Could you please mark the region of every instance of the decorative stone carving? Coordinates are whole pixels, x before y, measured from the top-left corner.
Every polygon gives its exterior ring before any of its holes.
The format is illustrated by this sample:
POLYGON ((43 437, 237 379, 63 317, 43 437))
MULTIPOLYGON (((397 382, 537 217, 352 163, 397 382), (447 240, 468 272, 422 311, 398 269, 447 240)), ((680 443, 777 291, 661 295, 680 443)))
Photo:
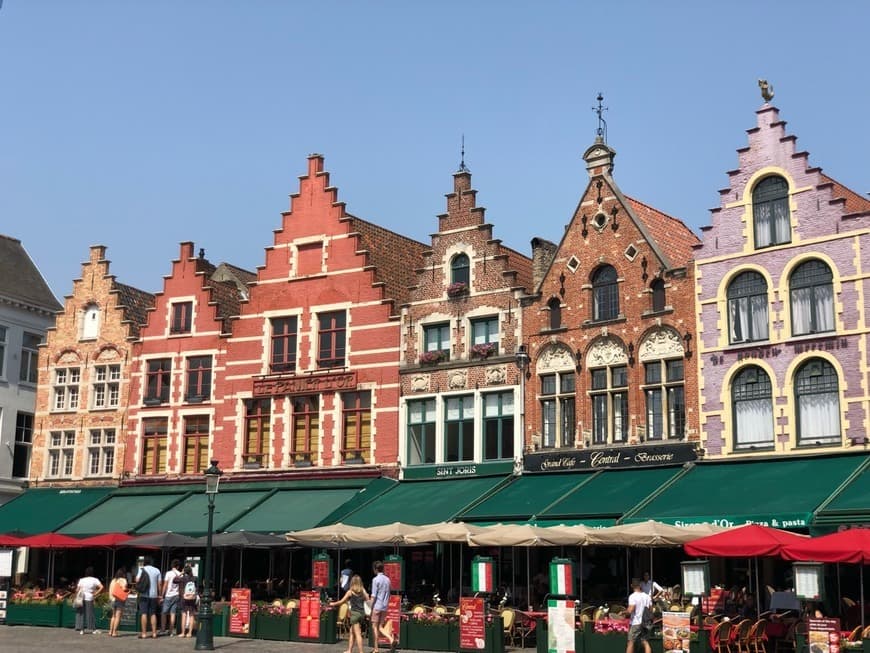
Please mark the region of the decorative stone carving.
POLYGON ((449 389, 462 389, 466 387, 467 381, 467 370, 453 370, 448 375, 448 385, 449 389))
POLYGON ((624 346, 614 338, 609 337, 597 341, 590 349, 586 359, 586 368, 609 366, 628 363, 628 358, 624 346))
POLYGON ((542 352, 537 362, 536 368, 538 372, 544 372, 570 369, 575 367, 576 363, 573 355, 567 347, 561 344, 548 345, 542 352))
POLYGON ((503 365, 486 368, 485 373, 487 385, 492 385, 503 384, 506 380, 506 367, 503 365))
POLYGON ((679 334, 670 328, 663 327, 654 330, 644 339, 639 348, 639 357, 641 361, 654 360, 668 357, 683 356, 684 350, 679 334))
POLYGON ((413 392, 425 392, 429 390, 430 384, 430 374, 416 374, 411 379, 411 388, 413 392))

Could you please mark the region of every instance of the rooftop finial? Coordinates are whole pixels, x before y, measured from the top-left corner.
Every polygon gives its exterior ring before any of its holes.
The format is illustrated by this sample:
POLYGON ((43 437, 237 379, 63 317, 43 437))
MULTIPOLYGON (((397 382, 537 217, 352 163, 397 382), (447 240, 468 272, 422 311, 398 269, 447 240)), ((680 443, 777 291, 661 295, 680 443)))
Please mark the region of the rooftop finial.
POLYGON ((774 95, 774 90, 772 85, 765 79, 759 79, 758 84, 761 90, 762 97, 765 102, 769 102, 773 99, 774 95))
POLYGON ((599 92, 597 99, 598 103, 597 107, 593 107, 592 110, 595 111, 598 117, 598 127, 596 131, 597 136, 596 141, 606 142, 607 138, 607 124, 603 117, 603 112, 609 109, 603 106, 603 95, 599 92))
POLYGON ((459 172, 470 172, 464 161, 465 150, 464 145, 464 134, 462 134, 461 141, 461 160, 459 168, 459 172))

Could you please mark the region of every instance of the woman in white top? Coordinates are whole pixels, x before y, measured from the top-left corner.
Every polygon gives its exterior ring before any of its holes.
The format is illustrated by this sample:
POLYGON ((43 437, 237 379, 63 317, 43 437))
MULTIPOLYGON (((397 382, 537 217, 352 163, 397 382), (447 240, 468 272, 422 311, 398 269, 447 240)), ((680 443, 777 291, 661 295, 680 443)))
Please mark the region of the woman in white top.
POLYGON ((87 628, 94 634, 99 634, 95 627, 94 599, 103 590, 103 586, 99 580, 93 576, 93 567, 87 567, 82 578, 79 579, 76 590, 77 594, 81 594, 83 600, 82 607, 76 609, 75 627, 82 636, 87 628))

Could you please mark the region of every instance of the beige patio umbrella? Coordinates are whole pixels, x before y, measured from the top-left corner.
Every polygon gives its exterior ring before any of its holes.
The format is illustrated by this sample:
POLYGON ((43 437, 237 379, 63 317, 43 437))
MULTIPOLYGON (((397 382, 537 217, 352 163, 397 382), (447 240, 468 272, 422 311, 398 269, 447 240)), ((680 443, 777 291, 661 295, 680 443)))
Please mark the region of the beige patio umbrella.
POLYGON ((390 524, 378 526, 363 528, 358 531, 349 532, 345 541, 350 544, 368 544, 375 545, 392 544, 397 546, 405 544, 405 540, 408 535, 417 532, 420 527, 399 522, 395 522, 390 524))
POLYGON ((405 545, 415 545, 439 542, 469 543, 470 537, 488 527, 473 525, 461 522, 441 522, 415 527, 414 531, 405 535, 405 545))
POLYGON ((312 547, 333 548, 347 548, 347 544, 358 544, 365 536, 367 529, 360 527, 352 526, 341 523, 286 533, 284 537, 290 542, 312 547))
POLYGON ((647 521, 620 525, 589 531, 589 544, 635 547, 664 547, 677 546, 726 529, 722 527, 708 525, 676 526, 652 520, 647 521))
POLYGON ((486 527, 479 532, 470 536, 470 545, 475 546, 521 546, 525 547, 542 546, 582 546, 587 540, 587 529, 583 527, 567 527, 563 526, 541 527, 528 524, 498 524, 486 527))

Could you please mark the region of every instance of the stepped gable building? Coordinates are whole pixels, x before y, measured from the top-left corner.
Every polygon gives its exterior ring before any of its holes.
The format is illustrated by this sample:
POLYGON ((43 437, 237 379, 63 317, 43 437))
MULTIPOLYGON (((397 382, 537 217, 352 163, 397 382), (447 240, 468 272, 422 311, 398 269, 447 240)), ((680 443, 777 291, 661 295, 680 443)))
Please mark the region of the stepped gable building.
MULTIPOLYGON (((211 459, 210 443, 225 437, 224 423, 217 420, 215 416, 225 400, 215 381, 225 373, 227 340, 232 331, 233 321, 240 313, 240 303, 247 298, 249 282, 253 281, 255 274, 227 264, 214 265, 207 260, 203 249, 196 253, 192 242, 182 242, 178 259, 173 261, 171 273, 165 277, 163 290, 155 295, 153 304, 148 310, 147 322, 140 330, 137 352, 131 371, 131 389, 127 425, 129 442, 124 459, 125 480, 132 482, 175 480, 187 476, 199 478, 211 459)), ((227 437, 235 439, 235 431, 231 429, 227 437)))
POLYGON ((223 468, 240 476, 284 472, 295 478, 329 475, 362 475, 397 474, 398 440, 400 306, 407 303, 414 272, 426 246, 349 214, 331 184, 321 155, 311 155, 304 175, 270 247, 226 346, 226 375, 218 382, 223 403, 216 407, 213 453, 223 468))
POLYGON ((694 329, 692 248, 699 240, 684 223, 622 193, 612 175, 615 153, 600 135, 584 155, 590 180, 558 246, 537 238, 532 241, 536 289, 524 309, 524 344, 531 358, 526 387, 526 444, 531 451, 600 448, 628 445, 646 446, 699 441, 695 396, 694 329))
POLYGON ((400 457, 406 478, 481 474, 486 469, 510 473, 522 457, 522 410, 521 377, 516 356, 522 337, 522 313, 519 300, 532 285, 531 260, 494 239, 492 225, 484 222, 484 208, 476 206, 476 191, 471 188, 471 174, 463 165, 454 176, 454 189, 447 197, 447 212, 439 217, 438 230, 417 267, 410 300, 402 309, 402 332, 400 457))
POLYGON ((39 351, 41 376, 37 397, 33 453, 29 473, 31 481, 36 486, 75 487, 117 485, 122 472, 126 440, 126 422, 130 393, 130 370, 134 355, 134 344, 146 319, 146 313, 154 304, 154 295, 120 283, 111 272, 104 245, 90 247, 89 260, 83 263, 81 276, 73 282, 72 293, 65 297, 63 309, 57 314, 56 324, 47 331, 45 345, 39 351))
POLYGON ((709 457, 835 453, 866 444, 870 418, 868 359, 868 319, 865 300, 870 263, 870 202, 810 164, 807 152, 799 151, 775 107, 766 102, 757 112, 757 125, 748 131, 748 145, 738 151, 738 167, 728 172, 729 185, 720 191, 721 207, 714 209, 695 253, 697 269, 698 359, 700 379, 700 412, 704 447, 709 457))
POLYGON ((39 363, 39 347, 44 338, 46 330, 54 324, 55 315, 61 307, 45 280, 19 240, 8 236, 0 235, 0 446, 0 504, 21 493, 22 484, 29 474, 33 452, 38 375, 45 367, 39 363))

